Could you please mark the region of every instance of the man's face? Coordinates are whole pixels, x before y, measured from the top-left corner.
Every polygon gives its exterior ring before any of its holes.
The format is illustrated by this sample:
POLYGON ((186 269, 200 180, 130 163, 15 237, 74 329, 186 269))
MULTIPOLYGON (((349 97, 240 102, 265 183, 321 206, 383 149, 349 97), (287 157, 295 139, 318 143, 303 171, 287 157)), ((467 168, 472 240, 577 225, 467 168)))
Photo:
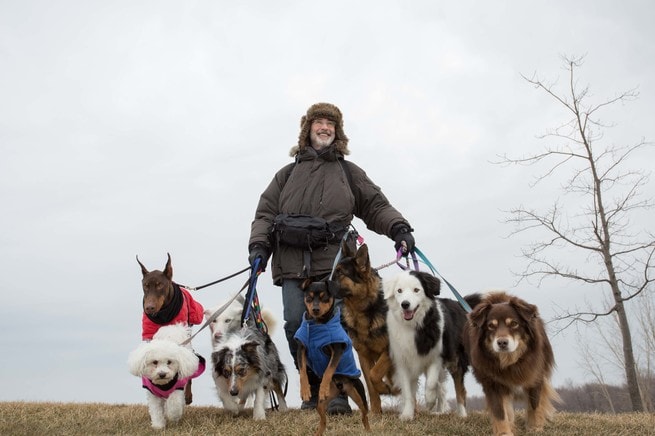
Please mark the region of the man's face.
POLYGON ((329 146, 335 140, 335 123, 329 119, 323 118, 318 118, 312 122, 310 132, 311 147, 318 151, 325 147, 329 146))

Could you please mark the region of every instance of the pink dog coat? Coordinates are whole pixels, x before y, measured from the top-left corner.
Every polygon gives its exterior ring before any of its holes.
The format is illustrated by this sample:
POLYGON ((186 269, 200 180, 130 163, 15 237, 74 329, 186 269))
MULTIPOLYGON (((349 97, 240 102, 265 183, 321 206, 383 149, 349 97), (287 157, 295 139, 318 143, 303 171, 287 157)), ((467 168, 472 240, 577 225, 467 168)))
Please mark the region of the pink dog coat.
POLYGON ((205 359, 196 353, 199 359, 199 365, 197 370, 192 376, 180 379, 176 377, 170 382, 165 385, 159 385, 155 384, 149 379, 145 377, 142 377, 142 381, 143 387, 157 397, 166 399, 176 390, 183 390, 188 381, 201 375, 205 369, 205 359))

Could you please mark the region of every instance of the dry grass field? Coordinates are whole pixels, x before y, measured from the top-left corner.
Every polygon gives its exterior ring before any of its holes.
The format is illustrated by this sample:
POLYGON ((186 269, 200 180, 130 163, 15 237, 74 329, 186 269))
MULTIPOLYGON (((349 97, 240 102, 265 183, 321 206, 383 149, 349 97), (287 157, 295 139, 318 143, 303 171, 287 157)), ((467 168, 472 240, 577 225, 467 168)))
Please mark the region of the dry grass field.
MULTIPOLYGON (((266 422, 256 422, 246 413, 235 418, 216 407, 187 407, 183 418, 178 424, 159 432, 152 430, 146 405, 121 405, 99 404, 2 402, 0 406, 0 435, 143 435, 264 435, 268 436, 287 435, 312 435, 318 422, 318 415, 314 412, 294 410, 285 413, 269 412, 266 422)), ((459 418, 451 414, 438 416, 422 413, 413 422, 401 422, 394 412, 390 411, 371 418, 371 433, 364 432, 359 413, 346 417, 329 417, 327 435, 432 435, 489 435, 491 429, 488 417, 484 413, 474 412, 466 419, 459 418)), ((595 435, 632 436, 655 435, 655 414, 584 414, 558 413, 554 421, 539 435, 595 435)), ((519 412, 517 416, 517 434, 528 434, 524 428, 523 414, 519 412)))

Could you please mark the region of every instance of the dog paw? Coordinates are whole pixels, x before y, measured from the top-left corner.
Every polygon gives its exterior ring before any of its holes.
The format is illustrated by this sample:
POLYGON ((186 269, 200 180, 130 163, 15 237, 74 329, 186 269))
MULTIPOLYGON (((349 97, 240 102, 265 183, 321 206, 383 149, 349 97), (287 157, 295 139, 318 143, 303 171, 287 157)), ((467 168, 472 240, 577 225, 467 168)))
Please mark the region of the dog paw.
POLYGON ((165 428, 165 421, 164 423, 158 422, 152 422, 151 427, 155 430, 161 430, 165 428))
POLYGON ((266 419, 265 412, 264 410, 254 410, 253 413, 253 419, 256 420, 264 420, 266 419))
POLYGON ((406 413, 404 412, 400 414, 399 419, 402 421, 410 421, 414 419, 414 414, 412 413, 406 413))

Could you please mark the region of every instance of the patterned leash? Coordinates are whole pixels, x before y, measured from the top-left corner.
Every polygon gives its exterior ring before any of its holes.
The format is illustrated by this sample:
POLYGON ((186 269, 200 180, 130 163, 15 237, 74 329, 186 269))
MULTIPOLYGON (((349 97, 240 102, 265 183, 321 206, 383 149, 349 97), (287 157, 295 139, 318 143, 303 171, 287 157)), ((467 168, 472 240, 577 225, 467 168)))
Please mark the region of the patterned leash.
MULTIPOLYGON (((261 258, 256 258, 251 269, 248 285, 248 290, 246 294, 241 319, 242 328, 246 328, 248 320, 252 316, 258 329, 265 334, 268 335, 268 328, 262 317, 260 305, 256 289, 256 285, 258 277, 261 272, 259 269, 261 258)), ((270 388, 269 392, 271 408, 275 410, 279 410, 279 402, 274 391, 270 388)), ((283 393, 286 397, 288 386, 288 380, 286 380, 283 393)))

